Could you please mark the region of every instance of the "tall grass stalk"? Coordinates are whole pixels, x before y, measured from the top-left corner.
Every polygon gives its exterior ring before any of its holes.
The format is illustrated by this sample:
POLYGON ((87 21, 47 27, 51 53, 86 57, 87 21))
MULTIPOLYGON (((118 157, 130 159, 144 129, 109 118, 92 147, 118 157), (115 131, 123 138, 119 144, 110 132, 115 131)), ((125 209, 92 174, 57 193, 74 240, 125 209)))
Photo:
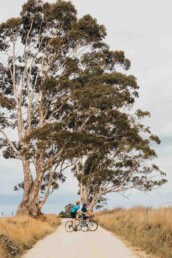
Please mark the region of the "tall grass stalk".
POLYGON ((43 215, 36 219, 29 217, 25 216, 21 216, 12 218, 1 218, 0 221, 0 257, 3 258, 8 258, 15 257, 17 258, 21 256, 25 250, 30 248, 40 239, 44 237, 44 236, 53 232, 57 226, 61 223, 61 219, 54 215, 43 215))
POLYGON ((105 228, 113 232, 131 243, 135 246, 140 248, 150 254, 154 254, 156 258, 157 257, 166 258, 172 258, 172 208, 162 208, 156 209, 137 207, 139 208, 125 209, 120 209, 122 208, 97 213, 96 218, 101 225, 105 228))

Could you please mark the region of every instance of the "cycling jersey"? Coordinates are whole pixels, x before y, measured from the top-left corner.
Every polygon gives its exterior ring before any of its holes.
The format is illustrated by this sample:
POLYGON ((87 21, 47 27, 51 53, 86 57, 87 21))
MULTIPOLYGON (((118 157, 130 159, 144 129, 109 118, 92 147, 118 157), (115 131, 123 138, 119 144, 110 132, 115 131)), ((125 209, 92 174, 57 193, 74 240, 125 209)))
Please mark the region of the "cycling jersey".
POLYGON ((72 213, 76 213, 80 208, 80 206, 79 205, 75 205, 71 210, 72 213))

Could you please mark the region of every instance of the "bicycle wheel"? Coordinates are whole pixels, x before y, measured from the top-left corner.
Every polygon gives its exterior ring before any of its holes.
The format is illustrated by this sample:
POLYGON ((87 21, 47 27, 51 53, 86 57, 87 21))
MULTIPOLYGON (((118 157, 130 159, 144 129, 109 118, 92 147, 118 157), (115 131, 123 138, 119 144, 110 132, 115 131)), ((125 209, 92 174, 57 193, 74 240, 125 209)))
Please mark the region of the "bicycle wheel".
POLYGON ((65 224, 65 228, 67 232, 72 232, 74 230, 73 227, 73 222, 71 219, 69 222, 68 220, 65 224))
POLYGON ((76 219, 75 222, 75 227, 76 231, 80 231, 82 226, 81 227, 81 223, 79 219, 76 219))
POLYGON ((90 231, 96 231, 98 227, 98 225, 96 221, 92 220, 91 219, 88 223, 88 227, 90 231))
POLYGON ((87 221, 83 221, 81 225, 81 229, 83 232, 87 232, 89 230, 87 221))

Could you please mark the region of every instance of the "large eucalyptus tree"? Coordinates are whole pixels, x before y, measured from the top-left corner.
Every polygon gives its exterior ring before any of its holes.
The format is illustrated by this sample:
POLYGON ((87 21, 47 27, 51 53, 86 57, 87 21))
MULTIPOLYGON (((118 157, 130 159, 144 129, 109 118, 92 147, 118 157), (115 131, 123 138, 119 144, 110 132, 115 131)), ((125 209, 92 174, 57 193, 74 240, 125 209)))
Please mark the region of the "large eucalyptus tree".
MULTIPOLYGON (((24 178, 23 182, 18 185, 24 189, 22 201, 18 209, 18 213, 28 213, 32 215, 37 215, 48 196, 57 186, 56 182, 59 177, 63 180, 61 173, 64 167, 64 159, 69 159, 76 152, 71 144, 71 139, 78 141, 76 133, 72 134, 74 130, 70 130, 70 118, 76 103, 72 100, 73 90, 77 87, 76 83, 72 82, 78 75, 81 64, 80 57, 87 51, 93 51, 93 44, 101 41, 106 34, 104 27, 97 24, 96 20, 88 15, 77 20, 76 11, 73 5, 69 2, 58 1, 54 4, 44 3, 40 0, 28 0, 23 6, 19 18, 12 18, 8 20, 0 25, 0 55, 1 59, 0 70, 0 87, 1 93, 5 96, 10 96, 15 107, 9 112, 3 112, 2 120, 6 121, 6 125, 3 123, 0 130, 3 152, 5 158, 13 158, 18 159, 22 162, 24 178), (9 126, 15 130, 16 142, 6 133, 6 126, 9 126), (51 135, 46 139, 47 132, 51 131, 51 135), (56 142, 53 137, 56 132, 56 142)), ((78 135, 81 134, 83 126, 78 127, 78 135)))
MULTIPOLYGON (((78 20, 76 10, 71 3, 60 0, 53 4, 45 3, 41 0, 28 0, 23 6, 19 18, 11 18, 0 25, 0 94, 12 104, 11 111, 6 111, 4 105, 1 117, 1 123, 0 132, 2 136, 1 147, 5 158, 14 158, 20 160, 23 168, 23 181, 15 189, 22 187, 24 191, 22 201, 18 209, 18 213, 27 213, 33 215, 39 214, 48 197, 58 186, 58 180, 64 181, 63 170, 74 163, 78 166, 81 159, 88 162, 97 153, 98 157, 96 162, 101 161, 101 169, 96 170, 99 176, 104 175, 106 179, 102 178, 102 182, 107 182, 106 176, 114 166, 114 162, 111 158, 116 151, 127 158, 126 153, 130 149, 129 156, 135 147, 146 155, 140 144, 144 143, 145 148, 151 152, 148 142, 144 141, 138 132, 139 128, 123 109, 131 108, 138 95, 138 86, 134 76, 125 74, 125 70, 129 70, 130 62, 121 51, 113 51, 102 41, 106 35, 106 29, 88 14, 78 20), (6 131, 6 127, 11 127, 14 131, 16 141, 6 131), (111 162, 106 171, 104 169, 107 162, 111 162)), ((79 182, 90 182, 90 179, 85 180, 85 173, 78 177, 79 182)), ((154 156, 150 154, 147 158, 154 156)), ((111 181, 115 178, 111 177, 111 181)))

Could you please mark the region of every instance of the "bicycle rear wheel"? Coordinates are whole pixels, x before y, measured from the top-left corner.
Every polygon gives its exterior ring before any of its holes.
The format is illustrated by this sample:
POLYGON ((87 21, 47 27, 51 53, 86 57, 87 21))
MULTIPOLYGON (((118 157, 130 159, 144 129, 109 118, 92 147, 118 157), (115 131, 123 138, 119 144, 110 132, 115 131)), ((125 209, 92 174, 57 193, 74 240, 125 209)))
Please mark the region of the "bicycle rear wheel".
POLYGON ((81 225, 80 220, 76 219, 75 221, 75 227, 73 227, 73 223, 74 223, 72 220, 66 222, 65 227, 66 231, 69 232, 73 232, 75 228, 75 231, 77 231, 81 230, 81 225))
POLYGON ((98 227, 98 225, 96 221, 92 220, 91 219, 88 223, 88 227, 90 231, 96 231, 98 227))
POLYGON ((73 222, 71 219, 69 222, 68 220, 65 224, 65 228, 67 232, 72 232, 74 230, 73 227, 73 222))
POLYGON ((76 231, 80 231, 81 229, 81 223, 79 219, 76 219, 75 222, 75 227, 76 231))

